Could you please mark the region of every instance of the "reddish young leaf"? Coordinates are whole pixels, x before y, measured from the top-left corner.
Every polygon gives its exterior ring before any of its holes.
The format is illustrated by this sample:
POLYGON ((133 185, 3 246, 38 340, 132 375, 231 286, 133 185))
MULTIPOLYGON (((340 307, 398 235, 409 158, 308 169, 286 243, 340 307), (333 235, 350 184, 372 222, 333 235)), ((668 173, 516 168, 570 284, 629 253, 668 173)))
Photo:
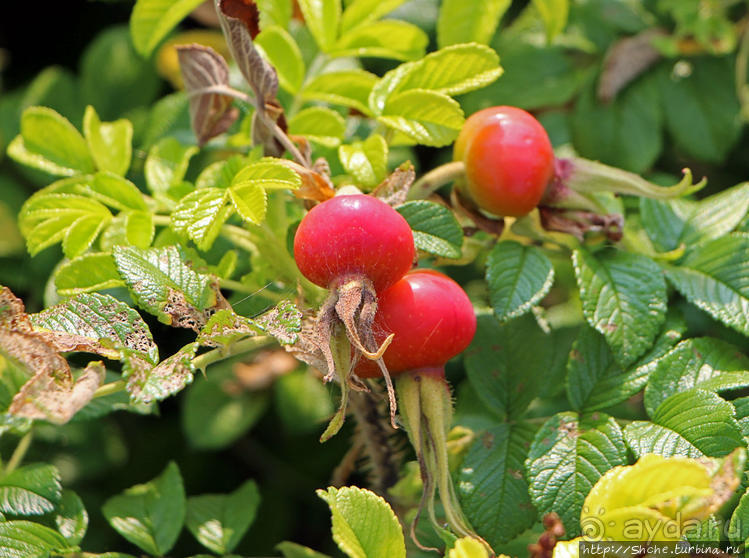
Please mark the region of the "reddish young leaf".
POLYGON ((239 113, 237 109, 232 106, 232 97, 212 92, 200 93, 200 91, 213 86, 229 86, 229 69, 224 59, 210 47, 196 44, 177 46, 178 58, 186 90, 190 96, 189 106, 192 127, 200 145, 219 135, 227 130, 237 118, 239 113))

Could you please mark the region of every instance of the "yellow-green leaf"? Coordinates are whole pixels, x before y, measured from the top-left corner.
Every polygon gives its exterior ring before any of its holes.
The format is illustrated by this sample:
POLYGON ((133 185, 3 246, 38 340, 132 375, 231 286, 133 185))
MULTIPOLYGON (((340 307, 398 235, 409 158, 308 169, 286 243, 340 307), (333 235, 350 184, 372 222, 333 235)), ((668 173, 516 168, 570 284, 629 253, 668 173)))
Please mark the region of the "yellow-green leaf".
POLYGON ((107 123, 102 123, 94 108, 89 105, 86 109, 83 124, 84 134, 91 154, 98 169, 104 171, 108 171, 123 177, 131 165, 133 126, 129 120, 123 119, 107 123))

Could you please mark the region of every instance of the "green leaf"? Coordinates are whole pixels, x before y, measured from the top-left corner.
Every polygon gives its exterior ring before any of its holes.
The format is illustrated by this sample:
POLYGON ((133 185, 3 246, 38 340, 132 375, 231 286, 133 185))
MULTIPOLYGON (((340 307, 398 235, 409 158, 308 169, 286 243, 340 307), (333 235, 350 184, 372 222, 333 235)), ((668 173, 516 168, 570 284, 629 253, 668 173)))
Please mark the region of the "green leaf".
POLYGON ((320 49, 324 52, 328 52, 333 46, 336 41, 341 13, 341 0, 299 0, 299 7, 301 10, 306 24, 320 49))
POLYGON ((46 558, 52 553, 66 553, 74 550, 62 535, 56 531, 40 524, 21 520, 0 522, 0 546, 3 558, 46 558))
POLYGON ((153 193, 165 193, 171 187, 181 183, 187 170, 190 158, 198 152, 198 148, 194 146, 183 146, 173 136, 162 139, 150 149, 145 164, 144 171, 147 185, 153 193))
POLYGON ((148 211, 127 211, 120 214, 125 218, 125 230, 127 243, 135 247, 143 249, 149 248, 153 240, 155 232, 155 226, 153 220, 153 214, 148 211))
POLYGON ((261 186, 251 183, 244 183, 230 188, 229 195, 234 208, 239 215, 245 220, 258 225, 264 221, 267 209, 267 195, 265 191, 261 186))
POLYGON ((339 57, 355 56, 360 57, 378 57, 399 60, 415 60, 423 57, 428 43, 428 36, 418 27, 404 21, 389 19, 369 23, 358 26, 348 31, 338 40, 330 51, 330 56, 339 57))
POLYGON ((111 253, 88 253, 62 264, 56 271, 54 277, 54 283, 58 293, 64 296, 74 295, 83 292, 88 292, 120 287, 125 285, 118 272, 111 253))
POLYGON ((307 547, 289 541, 285 541, 278 544, 275 548, 286 558, 329 558, 328 556, 315 551, 307 547))
POLYGON ((246 482, 235 491, 226 495, 204 495, 188 498, 187 503, 186 526, 201 544, 213 552, 220 554, 230 553, 240 541, 247 530, 254 520, 260 501, 260 497, 256 484, 251 480, 246 482))
POLYGON ((459 0, 443 0, 440 9, 437 25, 437 42, 440 48, 453 44, 473 42, 484 44, 488 44, 493 37, 500 19, 511 4, 511 0, 476 0, 472 2, 466 2, 459 0))
POLYGON ((705 240, 717 239, 731 232, 739 225, 749 209, 749 183, 742 183, 697 202, 682 199, 672 200, 657 200, 646 198, 640 198, 640 209, 643 225, 649 237, 660 251, 673 251, 683 244, 689 249, 692 245, 705 240))
POLYGON ((490 47, 472 43, 450 46, 429 54, 419 61, 402 64, 384 75, 373 88, 368 103, 373 112, 380 114, 390 98, 397 93, 414 89, 424 89, 447 95, 462 94, 483 87, 497 79, 502 73, 497 54, 490 47))
MULTIPOLYGON (((156 72, 153 62, 142 58, 135 50, 127 26, 107 27, 91 41, 81 57, 80 64, 80 89, 85 102, 95 107, 100 117, 105 120, 113 120, 135 109, 148 107, 155 102, 162 90, 163 82, 156 72)), ((152 125, 149 121, 148 128, 152 125)))
POLYGON ((120 176, 124 176, 130 166, 132 151, 133 126, 129 120, 122 119, 109 123, 102 123, 94 108, 90 104, 86 109, 83 122, 84 133, 89 149, 97 168, 103 171, 108 171, 120 176))
POLYGON ((547 41, 551 42, 556 36, 562 32, 566 25, 569 13, 569 0, 533 0, 533 4, 541 17, 546 31, 547 41))
POLYGON ((53 515, 53 520, 56 527, 70 545, 75 545, 79 544, 85 535, 88 527, 88 515, 81 499, 75 492, 68 490, 64 490, 60 501, 57 505, 53 515))
POLYGON ((356 69, 327 73, 317 76, 306 83, 300 94, 302 99, 321 101, 353 108, 367 115, 371 114, 368 103, 369 95, 378 79, 376 75, 363 70, 356 69))
POLYGON ((350 145, 340 145, 338 152, 339 158, 345 170, 354 177, 357 183, 366 188, 372 188, 378 184, 384 179, 387 172, 388 145, 384 138, 378 134, 372 134, 362 142, 356 142, 350 145))
POLYGON ((332 527, 333 537, 339 548, 350 558, 375 558, 383 556, 390 558, 405 558, 406 554, 405 543, 402 530, 397 518, 385 500, 368 490, 352 486, 338 489, 330 486, 326 491, 318 490, 316 494, 329 505, 332 516, 332 527))
POLYGON ((704 455, 715 457, 726 455, 739 446, 744 446, 740 426, 736 420, 734 407, 715 393, 699 389, 690 389, 671 395, 661 403, 652 415, 652 422, 642 421, 631 422, 625 429, 624 433, 627 444, 637 457, 651 452, 668 457, 674 455, 686 455, 690 457, 700 457, 704 455))
POLYGON ((412 230, 417 249, 442 257, 455 259, 460 258, 462 253, 463 231, 454 215, 448 208, 433 202, 421 200, 408 202, 398 207, 397 211, 405 218, 412 230))
POLYGON ((298 93, 302 85, 306 71, 301 51, 291 35, 284 28, 277 26, 264 27, 254 39, 254 43, 263 53, 276 70, 281 87, 290 93, 294 94, 298 93))
POLYGON ((21 467, 6 475, 0 476, 0 511, 6 514, 17 515, 41 515, 54 510, 62 495, 62 490, 59 474, 55 466, 40 463, 21 467))
POLYGON ((590 326, 583 327, 569 356, 567 367, 567 380, 566 385, 568 398, 574 409, 589 411, 609 408, 628 399, 640 391, 647 382, 658 358, 667 353, 678 341, 687 327, 680 319, 668 318, 657 339, 649 351, 634 364, 625 370, 617 363, 604 337, 590 326))
POLYGON ((271 25, 277 25, 284 28, 287 28, 292 17, 293 9, 291 0, 257 0, 257 4, 259 8, 261 20, 260 25, 261 29, 271 25))
POLYGON ((301 178, 296 172, 273 159, 266 158, 246 166, 234 176, 229 191, 229 196, 234 208, 242 218, 255 224, 260 224, 265 218, 267 207, 267 197, 266 190, 283 189, 297 189, 301 184, 301 178))
POLYGON ((109 206, 122 211, 130 209, 137 210, 149 210, 141 192, 132 182, 118 175, 108 172, 98 172, 91 179, 78 183, 74 188, 76 193, 88 195, 109 206))
POLYGON ((599 413, 581 417, 571 411, 553 415, 539 430, 530 448, 526 468, 529 481, 531 499, 541 515, 554 511, 559 514, 565 526, 566 536, 573 537, 580 534, 580 516, 586 496, 601 476, 612 467, 626 463, 626 450, 621 430, 613 418, 599 413))
POLYGON ((133 43, 140 54, 145 57, 149 57, 159 43, 174 27, 200 4, 203 0, 137 0, 132 12, 130 20, 130 31, 133 43))
POLYGON ((105 206, 94 200, 81 196, 69 194, 51 194, 41 191, 27 200, 19 215, 19 225, 25 237, 29 253, 33 256, 51 245, 62 242, 65 255, 69 258, 73 258, 86 250, 93 242, 98 234, 111 218, 111 214, 105 206))
POLYGON ((348 3, 342 15, 341 24, 341 33, 345 35, 346 32, 356 27, 376 20, 394 10, 404 3, 406 0, 354 0, 348 3))
POLYGON ((162 400, 180 391, 192 382, 195 369, 193 362, 198 346, 195 342, 184 346, 175 353, 154 366, 150 365, 140 358, 132 358, 126 359, 123 368, 123 376, 127 381, 126 388, 131 397, 133 403, 146 405, 156 400, 162 400))
POLYGON ((661 94, 664 100, 663 105, 667 130, 674 139, 677 147, 682 150, 690 157, 710 163, 722 163, 740 136, 742 127, 740 122, 734 116, 740 112, 739 101, 736 94, 735 79, 735 66, 729 57, 701 56, 703 57, 691 57, 687 63, 689 70, 685 75, 672 71, 671 65, 665 65, 659 73, 661 94))
POLYGON ((335 148, 340 144, 345 134, 346 124, 344 119, 339 113, 324 107, 309 107, 295 114, 288 122, 288 130, 290 134, 304 136, 309 140, 329 148, 335 148))
POLYGON ((749 336, 749 260, 746 256, 749 251, 749 234, 733 233, 733 234, 703 243, 690 252, 681 263, 679 267, 669 267, 666 272, 669 280, 687 300, 720 321, 744 334, 749 336))
POLYGON ((329 391, 318 378, 314 377, 307 369, 290 372, 280 377, 273 385, 274 393, 275 408, 285 428, 291 432, 298 433, 317 431, 320 427, 335 412, 329 391))
POLYGON ((159 353, 148 326, 137 312, 126 304, 111 296, 97 293, 87 294, 83 293, 64 301, 37 314, 29 315, 35 330, 71 335, 76 345, 83 345, 108 358, 119 359, 123 350, 138 354, 152 364, 158 363, 159 353))
POLYGON ((533 316, 528 314, 500 325, 492 314, 479 313, 476 334, 472 343, 465 353, 465 367, 470 382, 485 405, 501 418, 513 419, 521 416, 529 404, 538 394, 552 367, 557 349, 552 335, 543 332, 533 316))
POLYGON ((127 285, 136 302, 144 309, 158 317, 163 323, 170 324, 190 316, 193 310, 203 311, 211 307, 216 303, 216 294, 211 285, 211 277, 193 271, 186 263, 186 257, 182 251, 174 246, 169 246, 144 250, 131 247, 115 246, 113 256, 119 273, 127 285))
POLYGON ((445 146, 453 142, 462 127, 464 120, 463 112, 457 102, 443 94, 432 91, 415 89, 398 93, 389 98, 377 120, 389 127, 401 132, 410 138, 422 144, 435 147, 445 146))
POLYGON ((198 176, 195 183, 196 189, 211 188, 221 188, 225 189, 229 187, 237 173, 252 161, 250 156, 246 157, 235 155, 228 158, 214 162, 204 168, 198 176))
POLYGON ((637 173, 645 172, 654 162, 662 150, 662 110, 655 76, 646 75, 632 84, 611 103, 601 104, 596 99, 594 83, 585 88, 575 104, 570 124, 574 146, 581 156, 637 173), (595 126, 591 126, 590 122, 595 122, 595 126))
POLYGON ((177 233, 192 240, 201 251, 209 250, 220 233, 221 228, 234 211, 233 206, 227 204, 229 195, 226 189, 214 188, 197 189, 181 199, 171 214, 171 226, 177 233))
POLYGON ((668 353, 655 362, 645 393, 644 402, 648 412, 651 416, 660 404, 672 394, 692 388, 718 392, 749 387, 749 358, 741 354, 735 346, 721 340, 706 337, 689 339, 683 341, 668 353))
POLYGON ((529 445, 533 439, 536 428, 520 421, 516 424, 500 424, 478 434, 464 458, 458 471, 456 486, 462 508, 472 526, 494 549, 514 538, 533 524, 537 518, 537 513, 531 502, 523 472, 529 445))
POLYGON ((228 384, 227 380, 231 380, 233 376, 230 369, 216 370, 212 367, 210 376, 204 378, 200 376, 186 393, 183 400, 182 415, 182 428, 190 445, 198 449, 213 450, 224 448, 230 445, 249 430, 265 412, 268 402, 267 394, 260 392, 250 392, 242 390, 233 393, 226 389, 228 384))
POLYGON ((78 130, 65 118, 54 110, 44 107, 28 107, 21 116, 20 133, 8 146, 8 155, 18 162, 57 176, 69 176, 93 172, 94 164, 85 140, 78 130))
POLYGON ((583 313, 588 323, 605 336, 618 361, 625 366, 631 363, 650 347, 665 319, 667 295, 665 282, 660 267, 646 256, 610 249, 593 254, 584 248, 573 252, 573 262, 583 308, 583 313))
POLYGON ((102 512, 112 527, 127 540, 150 554, 161 556, 169 552, 175 543, 180 532, 185 518, 185 496, 182 479, 177 465, 171 461, 162 474, 148 483, 136 485, 126 490, 121 494, 108 499, 102 507, 102 512))
POLYGON ((551 263, 542 251, 536 247, 523 245, 514 241, 504 241, 495 245, 488 257, 486 265, 486 280, 488 285, 491 305, 498 320, 503 321, 517 317, 531 310, 549 291, 554 281, 554 271, 551 263))

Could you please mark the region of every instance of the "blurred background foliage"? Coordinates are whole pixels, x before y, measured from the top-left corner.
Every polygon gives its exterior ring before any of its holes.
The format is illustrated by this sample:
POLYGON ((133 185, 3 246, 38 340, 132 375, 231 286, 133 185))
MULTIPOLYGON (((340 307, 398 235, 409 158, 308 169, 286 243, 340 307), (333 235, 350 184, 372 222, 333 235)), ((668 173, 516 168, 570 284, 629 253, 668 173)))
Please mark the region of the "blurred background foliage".
MULTIPOLYGON (((543 122, 560 154, 571 152, 642 174, 655 181, 671 182, 685 166, 710 180, 701 197, 734 185, 749 177, 749 89, 747 85, 749 42, 747 1, 730 0, 570 0, 565 28, 550 32, 540 11, 554 2, 507 1, 495 3, 504 14, 489 44, 499 53, 504 75, 491 86, 459 98, 466 114, 491 105, 512 104, 533 112, 543 122)), ((99 510, 106 497, 159 474, 170 459, 178 462, 188 494, 232 491, 249 477, 257 481, 263 497, 259 515, 237 553, 270 554, 278 540, 293 540, 335 554, 329 534, 329 514, 313 491, 328 484, 331 474, 348 449, 352 426, 319 449, 320 425, 330 413, 335 388, 323 385, 292 362, 263 354, 254 364, 227 361, 215 366, 191 388, 162 404, 155 415, 116 413, 95 421, 75 421, 61 428, 41 427, 28 460, 43 460, 59 466, 64 485, 80 493, 92 518, 85 546, 92 551, 121 547, 124 543, 106 523, 99 510)), ((14 219, 26 197, 51 181, 46 175, 20 167, 4 155, 7 144, 19 131, 20 114, 27 106, 44 105, 54 108, 80 127, 85 106, 92 103, 104 121, 127 116, 135 125, 133 179, 137 184, 147 149, 165 135, 193 144, 185 94, 174 88, 175 64, 168 47, 158 50, 149 61, 138 56, 131 43, 127 23, 134 2, 127 0, 70 0, 26 8, 25 15, 0 18, 0 282, 23 298, 30 312, 44 307, 47 280, 61 255, 55 246, 30 259, 14 219)), ((437 47, 438 0, 409 0, 392 15, 416 23, 430 35, 431 50, 437 47)), ((747 350, 747 340, 715 323, 699 310, 682 303, 691 335, 711 334, 728 340, 747 350)), ((422 170, 451 159, 450 149, 394 150, 394 165, 409 157, 422 170)), ((189 335, 149 320, 149 326, 166 354, 188 342, 189 335)), ((207 27, 205 16, 185 20, 169 40, 207 27)), ((468 388, 458 388, 458 416, 470 423, 471 395, 468 388)), ((185 531, 173 553, 181 556, 200 551, 197 544, 185 531)), ((381 75, 395 63, 367 58, 366 68, 381 75)), ((206 148, 190 167, 201 169, 220 145, 206 148)), ((482 275, 476 268, 450 270, 462 282, 482 275)), ((575 282, 570 270, 558 269, 558 284, 575 282)), ((456 366, 448 370, 453 385, 460 385, 463 370, 456 366)), ((7 452, 17 440, 0 439, 0 450, 7 452)), ((312 43, 301 29, 296 38, 303 45, 312 43)))

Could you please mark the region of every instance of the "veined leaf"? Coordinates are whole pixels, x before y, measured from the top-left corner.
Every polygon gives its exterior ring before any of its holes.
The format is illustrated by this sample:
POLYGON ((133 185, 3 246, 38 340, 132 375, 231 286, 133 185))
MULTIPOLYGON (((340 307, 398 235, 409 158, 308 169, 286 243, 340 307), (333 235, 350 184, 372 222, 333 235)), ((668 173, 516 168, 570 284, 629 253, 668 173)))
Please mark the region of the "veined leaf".
POLYGON ((253 223, 258 224, 264 220, 267 207, 267 197, 266 190, 281 189, 297 189, 301 184, 301 179, 298 174, 283 164, 270 158, 266 158, 246 166, 235 175, 229 188, 229 197, 237 213, 244 219, 253 223))
POLYGON ((255 38, 255 44, 264 54, 276 70, 281 87, 293 94, 297 93, 301 87, 304 79, 306 70, 301 51, 291 35, 284 28, 277 26, 264 27, 255 38))
POLYGON ((694 338, 683 341, 668 353, 656 361, 645 392, 644 402, 649 414, 653 415, 660 404, 672 394, 692 388, 698 388, 708 391, 720 392, 749 386, 749 358, 741 354, 736 347, 719 339, 707 338, 694 338))
POLYGON ((466 2, 459 0, 443 0, 440 9, 437 25, 437 41, 440 48, 459 43, 475 42, 487 45, 493 37, 500 19, 511 4, 511 0, 475 0, 471 2, 466 2))
POLYGON ((150 149, 145 164, 144 171, 147 185, 153 193, 165 193, 171 187, 181 183, 187 170, 190 158, 198 152, 198 148, 194 146, 183 146, 173 136, 162 139, 150 149))
POLYGON ((78 130, 64 117, 52 109, 45 107, 29 107, 22 113, 20 127, 22 132, 8 145, 8 155, 20 163, 39 169, 53 175, 62 176, 90 173, 94 171, 94 163, 85 140, 78 130))
POLYGON ((195 183, 196 189, 211 188, 228 188, 231 184, 236 174, 248 164, 253 162, 252 156, 246 157, 235 155, 226 159, 214 162, 204 168, 198 176, 195 183))
POLYGON ((344 118, 338 113, 325 107, 309 107, 294 115, 288 122, 288 130, 290 134, 304 136, 311 141, 329 148, 338 147, 344 137, 346 125, 344 118))
POLYGON ((554 271, 551 263, 541 250, 532 246, 525 246, 513 241, 504 241, 495 245, 488 257, 486 267, 486 280, 488 285, 491 305, 498 320, 503 321, 517 317, 527 312, 547 294, 553 283, 554 271))
POLYGON ((397 211, 405 218, 412 230, 417 249, 442 257, 456 259, 460 257, 462 252, 463 232, 456 218, 450 210, 439 204, 423 200, 408 202, 398 207, 397 211))
POLYGON ((220 232, 223 225, 233 212, 233 207, 227 204, 229 197, 227 189, 213 188, 197 189, 181 199, 171 214, 171 224, 173 229, 180 234, 194 241, 199 249, 204 251, 210 249, 220 232))
POLYGON ((128 119, 122 119, 107 123, 102 123, 94 108, 89 105, 86 109, 83 124, 84 133, 89 149, 97 168, 102 171, 108 171, 123 177, 129 168, 132 154, 132 147, 133 125, 128 119))
POLYGON ((667 298, 665 281, 659 266, 647 257, 637 254, 611 250, 594 254, 584 249, 574 251, 573 262, 583 306, 583 312, 588 323, 604 335, 620 363, 625 366, 629 365, 651 345, 665 319, 666 303, 667 298))
POLYGON ((129 180, 110 172, 98 172, 91 178, 76 184, 73 189, 77 193, 87 195, 117 210, 124 211, 129 209, 136 210, 148 210, 148 207, 140 190, 129 180))
POLYGON ((383 180, 387 171, 387 163, 388 147, 384 138, 378 134, 372 134, 366 140, 348 145, 340 145, 338 152, 339 158, 345 170, 355 178, 357 183, 366 188, 372 188, 383 180))
POLYGON ((463 113, 458 103, 445 95, 431 91, 414 89, 399 93, 389 98, 378 120, 389 127, 401 132, 410 138, 422 144, 437 147, 447 145, 456 138, 464 122, 463 113))
POLYGON ((111 214, 104 205, 90 198, 69 194, 51 194, 41 191, 27 200, 19 215, 19 226, 26 239, 28 251, 33 255, 54 244, 62 242, 65 255, 70 258, 74 258, 88 248, 111 218, 111 214))
POLYGON ((341 22, 341 33, 345 35, 350 30, 360 25, 374 21, 394 10, 404 3, 406 0, 354 0, 348 4, 342 15, 341 22))
POLYGON ((137 0, 132 12, 130 20, 130 31, 133 43, 140 54, 145 57, 149 57, 158 44, 173 28, 202 2, 202 0, 137 0))
POLYGON ((46 557, 53 553, 69 553, 74 551, 74 547, 58 532, 41 524, 22 520, 0 521, 0 547, 3 551, 4 558, 15 558, 46 557))
POLYGON ((515 424, 500 424, 479 433, 463 459, 458 472, 456 487, 463 510, 470 523, 491 546, 496 548, 502 543, 509 541, 531 526, 536 519, 537 513, 530 500, 528 484, 523 475, 524 465, 530 443, 533 439, 536 428, 522 421, 515 424))
POLYGON ((668 457, 674 455, 686 455, 691 457, 710 456, 722 456, 729 453, 735 448, 743 445, 741 429, 735 418, 735 410, 733 406, 714 393, 699 389, 689 389, 670 396, 661 403, 652 415, 652 422, 642 421, 635 421, 625 427, 624 435, 628 445, 637 457, 651 452, 668 457))
POLYGON ((332 516, 332 525, 333 538, 341 550, 351 558, 373 558, 377 556, 388 556, 388 558, 405 558, 406 554, 405 543, 402 530, 396 516, 385 500, 368 490, 355 487, 344 487, 339 489, 330 487, 326 491, 318 490, 316 494, 329 505, 332 516))
POLYGON ((232 552, 254 520, 260 501, 260 497, 256 484, 252 481, 247 481, 235 491, 229 494, 204 495, 188 498, 187 502, 186 525, 190 531, 203 546, 216 553, 222 555, 232 552))
POLYGON ((667 278, 690 302, 724 323, 745 335, 749 335, 749 257, 749 234, 734 233, 730 235, 703 243, 690 252, 679 265, 667 268, 667 278))
POLYGON ((420 28, 412 24, 398 20, 380 20, 353 28, 339 38, 330 52, 330 56, 341 57, 348 56, 389 58, 399 60, 415 60, 423 56, 428 43, 428 37, 420 28))
POLYGON ((357 69, 327 73, 316 77, 306 83, 300 94, 303 99, 321 101, 353 108, 367 115, 371 114, 368 103, 368 99, 373 87, 378 80, 376 75, 366 71, 357 69))
POLYGON ((716 239, 728 234, 737 227, 749 210, 749 183, 743 183, 696 202, 682 199, 672 200, 656 200, 645 198, 640 198, 640 209, 644 228, 655 245, 662 251, 670 251, 676 249, 683 243, 687 248, 702 241, 716 239))
POLYGON ((6 475, 0 476, 0 511, 6 514, 25 516, 30 515, 40 515, 53 511, 62 496, 62 490, 59 473, 54 466, 46 464, 34 464, 21 467, 6 475))
POLYGON ((337 36, 341 14, 341 0, 299 0, 299 6, 304 16, 304 20, 320 49, 324 52, 328 52, 333 46, 337 38, 337 36))
POLYGON ((606 471, 615 466, 626 464, 626 450, 621 430, 613 418, 599 413, 583 417, 571 412, 563 412, 555 415, 546 422, 537 433, 529 452, 526 468, 529 481, 531 499, 541 515, 555 510, 560 515, 566 530, 566 537, 580 534, 580 517, 584 501, 591 489, 606 471))
POLYGON ((55 286, 59 294, 66 296, 74 295, 78 293, 96 291, 111 288, 120 287, 125 285, 116 268, 112 254, 108 253, 87 253, 62 264, 56 271, 54 277, 55 286))
POLYGON ((121 494, 108 499, 102 507, 102 512, 112 527, 126 539, 152 555, 162 556, 171 550, 181 530, 185 517, 186 500, 181 475, 176 465, 172 462, 166 468, 161 475, 147 483, 134 486, 126 490, 121 494))

